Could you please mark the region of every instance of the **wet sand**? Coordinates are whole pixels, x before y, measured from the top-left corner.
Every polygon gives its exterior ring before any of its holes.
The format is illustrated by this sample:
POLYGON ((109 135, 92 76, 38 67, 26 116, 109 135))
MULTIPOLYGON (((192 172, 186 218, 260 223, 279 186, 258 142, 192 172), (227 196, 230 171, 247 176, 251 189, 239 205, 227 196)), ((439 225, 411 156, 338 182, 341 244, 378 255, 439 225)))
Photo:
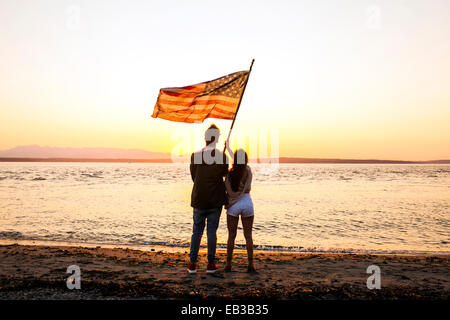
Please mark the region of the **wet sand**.
MULTIPOLYGON (((188 258, 187 252, 145 251, 117 248, 16 245, 0 245, 0 299, 273 299, 338 300, 405 299, 448 300, 450 296, 450 256, 374 255, 331 253, 295 253, 255 252, 255 266, 258 273, 247 273, 247 260, 245 251, 235 252, 232 272, 220 271, 214 274, 206 274, 206 253, 201 251, 199 257, 198 274, 188 274, 186 270, 188 258), (78 265, 81 270, 81 290, 69 290, 66 285, 67 269, 71 265, 78 265), (381 289, 368 289, 366 283, 368 276, 366 270, 369 265, 377 265, 381 270, 381 289)), ((218 267, 224 267, 226 255, 225 251, 217 251, 218 267)))

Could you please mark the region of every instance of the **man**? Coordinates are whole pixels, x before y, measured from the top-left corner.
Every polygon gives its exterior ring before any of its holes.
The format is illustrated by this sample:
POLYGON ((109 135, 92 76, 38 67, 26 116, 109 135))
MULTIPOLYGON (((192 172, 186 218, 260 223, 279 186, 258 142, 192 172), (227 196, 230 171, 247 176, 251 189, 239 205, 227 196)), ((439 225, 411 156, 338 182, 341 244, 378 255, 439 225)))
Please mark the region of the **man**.
POLYGON ((193 208, 193 231, 191 239, 190 254, 190 261, 188 265, 188 273, 196 273, 198 253, 206 221, 207 228, 208 258, 207 273, 212 273, 217 271, 218 269, 214 262, 215 258, 216 246, 217 238, 216 234, 223 205, 227 204, 227 200, 223 178, 228 173, 228 160, 224 153, 215 148, 216 147, 220 133, 219 129, 213 124, 205 131, 205 137, 206 147, 199 151, 191 155, 190 173, 194 184, 191 196, 191 205, 193 208))

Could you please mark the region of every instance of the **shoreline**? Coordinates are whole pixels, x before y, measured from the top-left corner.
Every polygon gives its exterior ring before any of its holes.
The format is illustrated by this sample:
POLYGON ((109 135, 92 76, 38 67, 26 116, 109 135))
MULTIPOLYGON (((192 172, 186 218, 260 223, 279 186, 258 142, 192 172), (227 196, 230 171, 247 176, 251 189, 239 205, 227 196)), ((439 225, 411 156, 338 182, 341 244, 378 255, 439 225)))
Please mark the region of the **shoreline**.
MULTIPOLYGON (((24 245, 0 245, 0 299, 22 300, 27 299, 144 299, 158 300, 175 299, 213 300, 232 299, 333 300, 411 300, 450 300, 450 257, 437 255, 431 256, 409 255, 379 255, 344 253, 315 253, 255 252, 255 266, 258 272, 254 274, 246 272, 247 260, 246 252, 235 252, 232 273, 220 271, 211 275, 205 273, 206 263, 206 251, 200 250, 198 273, 193 275, 186 273, 188 258, 186 252, 148 251, 116 248, 24 245), (70 290, 66 288, 67 267, 74 264, 79 266, 81 271, 81 290, 70 290), (381 290, 368 290, 366 283, 369 276, 366 272, 369 265, 378 265, 381 271, 381 290)), ((217 264, 221 269, 224 265, 227 253, 223 250, 217 250, 217 264)))
MULTIPOLYGON (((17 245, 69 247, 103 248, 116 249, 127 249, 145 251, 153 251, 157 250, 169 252, 182 252, 189 251, 189 245, 182 246, 178 245, 150 244, 123 244, 109 243, 56 241, 52 240, 34 240, 0 239, 0 246, 5 245, 17 245)), ((374 255, 383 255, 390 256, 394 255, 409 256, 446 256, 450 257, 450 252, 446 251, 418 251, 404 250, 390 251, 386 250, 352 249, 344 249, 334 248, 326 250, 323 248, 314 248, 271 246, 254 246, 254 252, 281 253, 305 253, 328 254, 351 254, 374 255)), ((246 252, 245 244, 235 244, 234 251, 241 252, 246 252)), ((226 251, 226 244, 217 244, 217 251, 226 251)), ((199 250, 206 251, 206 245, 202 244, 199 250)))

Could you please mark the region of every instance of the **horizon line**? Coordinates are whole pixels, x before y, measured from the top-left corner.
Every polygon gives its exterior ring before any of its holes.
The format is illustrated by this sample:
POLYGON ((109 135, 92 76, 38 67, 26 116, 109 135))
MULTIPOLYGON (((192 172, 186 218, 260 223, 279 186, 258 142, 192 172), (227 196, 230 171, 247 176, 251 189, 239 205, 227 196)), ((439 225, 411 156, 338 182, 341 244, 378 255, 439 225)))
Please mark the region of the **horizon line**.
MULTIPOLYGON (((39 156, 23 156, 17 155, 7 156, 0 156, 0 162, 6 162, 8 158, 12 162, 30 162, 34 161, 41 162, 68 162, 73 159, 76 162, 159 162, 163 163, 174 162, 179 162, 171 160, 173 159, 170 152, 154 151, 138 148, 102 147, 101 146, 91 147, 77 147, 69 146, 65 147, 45 145, 35 144, 25 144, 19 145, 5 149, 0 149, 0 152, 12 150, 17 148, 26 147, 52 148, 59 149, 114 149, 124 151, 139 151, 149 153, 160 154, 158 158, 142 158, 108 157, 79 157, 75 155, 71 157, 39 156)), ((279 163, 335 163, 333 162, 341 163, 345 162, 352 163, 412 163, 450 163, 450 159, 441 159, 411 160, 390 159, 368 158, 349 158, 329 157, 331 158, 317 157, 287 156, 281 156, 277 157, 255 158, 250 158, 251 162, 267 159, 284 159, 279 163)), ((175 158, 191 157, 187 155, 175 156, 175 158)))
MULTIPOLYGON (((450 159, 441 159, 420 161, 404 160, 374 159, 357 159, 335 158, 315 158, 293 157, 280 157, 276 158, 253 158, 249 159, 249 163, 298 163, 337 164, 341 163, 344 164, 450 164, 450 159)), ((188 161, 175 161, 171 158, 147 159, 119 158, 68 158, 46 157, 0 157, 0 162, 89 162, 98 163, 98 162, 113 163, 188 163, 188 161)), ((176 159, 182 160, 186 160, 190 158, 190 156, 181 156, 176 159)))

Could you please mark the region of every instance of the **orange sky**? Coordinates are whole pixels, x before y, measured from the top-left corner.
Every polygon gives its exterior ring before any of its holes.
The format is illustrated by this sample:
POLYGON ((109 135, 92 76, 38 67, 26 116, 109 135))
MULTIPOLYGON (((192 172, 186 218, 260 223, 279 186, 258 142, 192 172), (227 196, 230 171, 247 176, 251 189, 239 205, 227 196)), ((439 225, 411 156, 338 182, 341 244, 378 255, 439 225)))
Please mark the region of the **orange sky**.
POLYGON ((262 132, 278 132, 279 156, 334 158, 368 158, 414 160, 450 159, 450 1, 377 1, 375 7, 372 1, 345 2, 323 1, 231 2, 226 7, 205 1, 173 2, 170 6, 146 1, 73 1, 69 3, 56 1, 3 1, 0 7, 0 149, 30 144, 64 147, 99 147, 138 148, 152 151, 171 152, 179 143, 177 137, 201 131, 214 121, 226 135, 231 121, 209 120, 201 125, 183 124, 150 118, 160 87, 183 86, 213 79, 235 71, 247 69, 252 58, 256 59, 235 127, 235 138, 258 136, 262 132))

